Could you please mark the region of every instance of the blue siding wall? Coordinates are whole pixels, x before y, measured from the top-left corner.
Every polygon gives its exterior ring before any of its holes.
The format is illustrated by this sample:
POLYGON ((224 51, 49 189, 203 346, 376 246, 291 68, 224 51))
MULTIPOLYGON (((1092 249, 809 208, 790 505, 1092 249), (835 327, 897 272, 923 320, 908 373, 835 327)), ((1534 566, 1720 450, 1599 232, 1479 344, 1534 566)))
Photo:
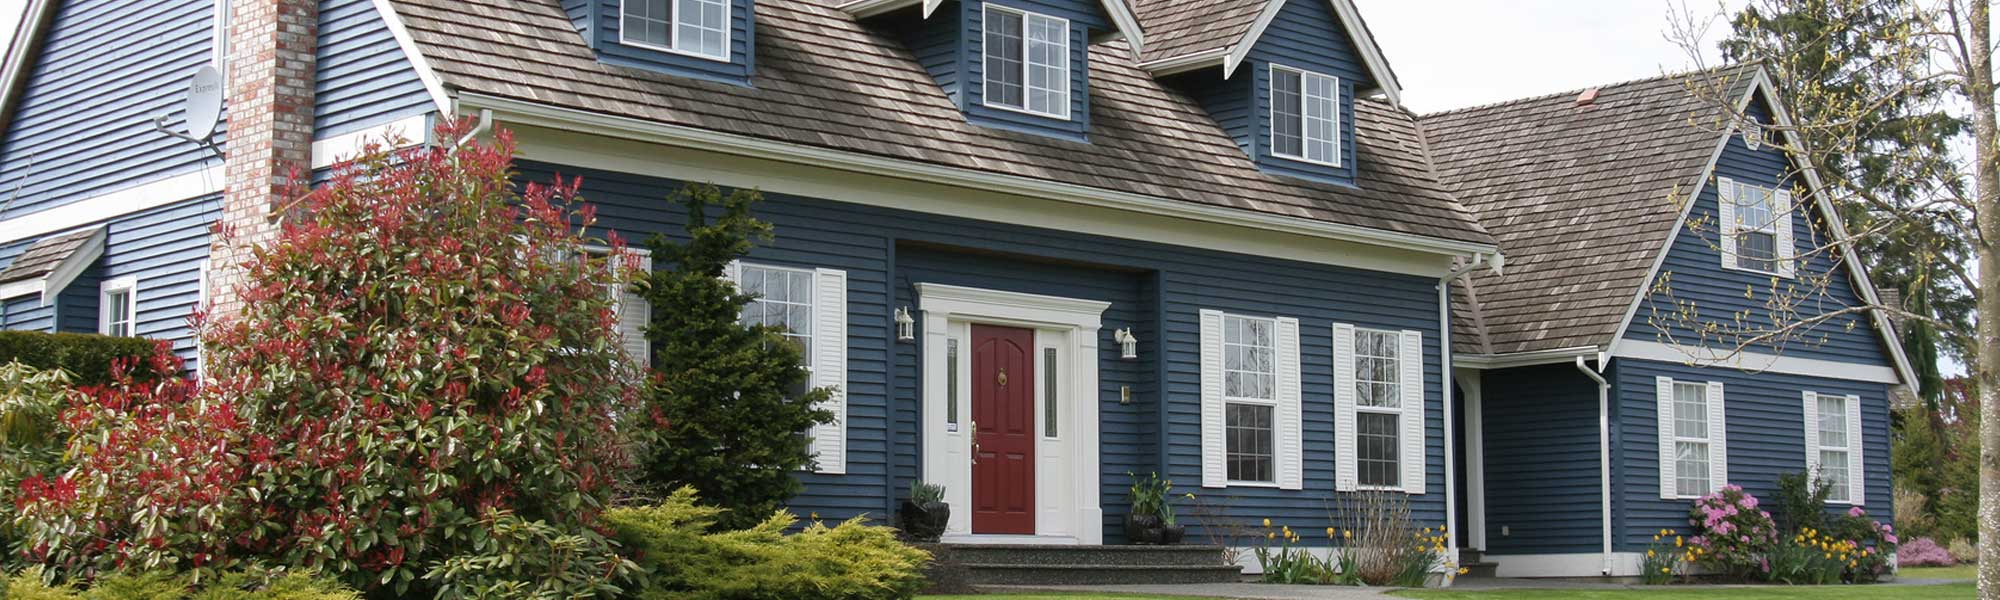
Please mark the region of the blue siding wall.
POLYGON ((59 7, 0 146, 0 189, 20 193, 0 210, 0 218, 10 218, 168 176, 195 171, 211 158, 207 151, 153 131, 153 118, 167 114, 169 128, 184 129, 182 107, 188 75, 211 61, 212 0, 162 0, 147 2, 124 0, 70 0, 59 7))
MULTIPOLYGON (((195 344, 189 320, 199 300, 200 263, 208 257, 212 225, 221 215, 220 195, 211 195, 112 219, 107 226, 105 254, 56 296, 54 302, 44 306, 36 295, 5 300, 4 329, 93 333, 99 330, 98 297, 102 281, 130 276, 136 278, 138 287, 135 332, 136 336, 173 341, 174 349, 193 366, 195 344)), ((11 261, 27 244, 19 242, 0 251, 0 264, 11 261)))
POLYGON ((1174 77, 1169 84, 1185 91, 1198 102, 1247 155, 1256 157, 1256 145, 1260 137, 1257 133, 1262 123, 1268 120, 1268 112, 1261 116, 1257 115, 1258 100, 1261 94, 1252 89, 1258 78, 1240 75, 1227 79, 1223 78, 1220 69, 1203 69, 1174 77))
POLYGON ((596 26, 579 28, 585 32, 594 31, 593 45, 598 51, 601 60, 610 63, 654 70, 674 75, 698 78, 740 85, 749 85, 754 68, 754 42, 755 18, 752 0, 732 0, 730 41, 731 59, 727 62, 621 43, 622 18, 619 0, 584 0, 591 3, 587 6, 579 6, 573 3, 564 6, 574 22, 588 17, 596 26), (594 17, 586 15, 588 11, 595 11, 594 17))
MULTIPOLYGON (((404 54, 371 0, 323 0, 319 13, 315 121, 317 138, 326 138, 434 110, 434 105, 412 64, 404 54)), ((424 131, 406 131, 401 134, 412 139, 423 139, 424 131)))
POLYGON ((1249 76, 1256 100, 1254 141, 1250 146, 1256 151, 1253 155, 1260 167, 1268 171, 1301 178, 1352 184, 1354 179, 1353 100, 1357 83, 1365 89, 1373 84, 1354 44, 1327 1, 1314 0, 1287 2, 1239 67, 1233 78, 1249 76), (1339 167, 1335 167, 1283 158, 1271 154, 1270 66, 1274 64, 1338 77, 1340 81, 1339 167))
MULTIPOLYGON (((1108 18, 1104 16, 1098 3, 1073 0, 988 0, 961 2, 960 36, 963 41, 964 65, 963 107, 970 121, 981 125, 1084 140, 1087 135, 1089 119, 1088 42, 1091 30, 1103 30, 1109 26, 1108 18), (983 96, 984 60, 984 14, 987 3, 1067 19, 1070 23, 1070 118, 1066 120, 1012 110, 985 106, 983 96)), ((949 16, 940 14, 933 19, 949 16)))
MULTIPOLYGON (((916 345, 890 341, 890 315, 895 307, 915 304, 911 284, 929 281, 1110 300, 1101 337, 1101 487, 1107 541, 1118 541, 1129 472, 1159 471, 1180 483, 1177 491, 1234 496, 1235 518, 1269 518, 1302 527, 1326 523, 1333 486, 1331 323, 1424 331, 1430 453, 1440 458, 1444 447, 1434 280, 1331 267, 771 194, 756 213, 776 226, 777 240, 752 252, 751 260, 846 269, 849 276, 849 474, 842 476, 802 475, 808 489, 792 506, 833 520, 863 513, 886 516, 921 469, 916 345), (1305 412, 1305 491, 1200 489, 1197 311, 1203 307, 1246 314, 1295 316, 1302 321, 1305 412), (1137 361, 1116 360, 1112 330, 1130 326, 1143 341, 1137 361), (1135 385, 1132 405, 1119 404, 1118 385, 1135 385)), ((679 238, 683 216, 660 200, 681 187, 679 182, 550 165, 522 164, 525 179, 545 180, 554 172, 584 176, 584 195, 599 206, 602 223, 638 240, 658 232, 679 238)), ((1429 460, 1428 494, 1412 498, 1417 518, 1430 525, 1444 522, 1444 461, 1429 460)))
MULTIPOLYGON (((1775 188, 1792 171, 1782 151, 1767 145, 1753 152, 1738 134, 1730 137, 1714 172, 1692 209, 1688 223, 1707 223, 1699 232, 1683 227, 1678 233, 1661 268, 1661 277, 1669 277, 1671 294, 1655 291, 1651 285, 1626 334, 1627 339, 1663 341, 1662 328, 1683 344, 1694 345, 1702 342, 1692 330, 1678 322, 1674 300, 1694 301, 1699 308, 1699 322, 1735 326, 1734 312, 1749 311, 1748 326, 1768 327, 1772 320, 1770 275, 1722 268, 1716 233, 1718 195, 1715 175, 1775 188), (1745 298, 1746 289, 1755 289, 1755 299, 1745 298)), ((1775 351, 1787 356, 1874 365, 1890 365, 1890 360, 1872 321, 1863 314, 1843 315, 1804 331, 1775 351)), ((1817 253, 1799 267, 1800 279, 1787 281, 1808 296, 1797 309, 1800 315, 1783 318, 1787 321, 1863 304, 1855 292, 1847 265, 1835 263, 1829 253, 1817 253), (1831 273, 1831 280, 1823 295, 1815 293, 1805 276, 1831 273)), ((1830 240, 1816 211, 1799 210, 1793 219, 1795 244, 1801 257, 1830 240)), ((1751 114, 1769 122, 1760 106, 1753 103, 1751 114)), ((1788 177, 1781 185, 1796 185, 1799 177, 1788 177)), ((1722 340, 1711 344, 1734 344, 1734 340, 1722 340)), ((1765 346, 1761 351, 1769 354, 1775 350, 1765 346)))
POLYGON ((883 18, 894 21, 884 24, 886 28, 899 32, 905 45, 916 59, 933 77, 949 99, 963 109, 965 100, 962 82, 969 80, 964 75, 967 58, 961 43, 962 26, 951 16, 964 14, 958 0, 948 0, 937 9, 937 14, 929 19, 922 18, 920 10, 905 11, 883 18))
MULTIPOLYGON (((1802 396, 1803 391, 1860 396, 1862 404, 1863 457, 1866 486, 1865 507, 1873 517, 1887 522, 1892 516, 1888 388, 1882 384, 1770 373, 1751 374, 1732 369, 1703 368, 1667 363, 1622 359, 1615 362, 1616 399, 1613 410, 1617 429, 1613 432, 1614 524, 1614 549, 1625 552, 1643 551, 1652 534, 1665 527, 1686 532, 1690 501, 1660 499, 1656 377, 1667 376, 1679 381, 1719 381, 1724 384, 1729 482, 1740 485, 1775 511, 1776 478, 1781 475, 1803 471, 1806 465, 1802 396)), ((1846 510, 1844 503, 1829 510, 1846 510)))
POLYGON ((1495 555, 1594 552, 1601 549, 1601 494, 1598 419, 1598 386, 1569 364, 1560 364, 1487 371, 1481 377, 1486 503, 1487 550, 1495 555))

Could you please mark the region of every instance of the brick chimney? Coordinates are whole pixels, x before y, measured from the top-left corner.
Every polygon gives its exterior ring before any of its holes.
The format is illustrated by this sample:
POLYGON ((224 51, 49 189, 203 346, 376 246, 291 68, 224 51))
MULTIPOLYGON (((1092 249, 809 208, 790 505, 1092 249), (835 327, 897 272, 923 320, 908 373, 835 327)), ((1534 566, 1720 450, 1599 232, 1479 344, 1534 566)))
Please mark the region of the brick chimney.
POLYGON ((249 257, 246 244, 267 242, 277 230, 270 216, 288 200, 281 196, 294 171, 309 178, 314 121, 318 0, 221 0, 229 2, 227 81, 227 131, 222 226, 235 233, 233 245, 218 237, 211 245, 208 283, 211 315, 233 315, 241 306, 233 291, 241 279, 241 263, 249 257))

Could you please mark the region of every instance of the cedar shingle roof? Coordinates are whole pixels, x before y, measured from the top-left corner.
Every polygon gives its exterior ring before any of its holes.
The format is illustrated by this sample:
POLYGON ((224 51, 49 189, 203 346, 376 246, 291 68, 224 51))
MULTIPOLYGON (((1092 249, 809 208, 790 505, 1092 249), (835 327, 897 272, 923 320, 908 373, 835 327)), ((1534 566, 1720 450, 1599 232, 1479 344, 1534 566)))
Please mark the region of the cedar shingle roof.
POLYGON ((1475 327, 1483 319, 1485 330, 1459 329, 1453 340, 1457 351, 1500 354, 1602 345, 1610 342, 1668 240, 1683 208, 1676 200, 1693 191, 1723 137, 1718 128, 1724 110, 1689 91, 1692 80, 1706 87, 1728 82, 1733 98, 1748 90, 1750 67, 1735 67, 1688 75, 1676 75, 1602 86, 1592 107, 1576 107, 1577 91, 1421 116, 1435 168, 1457 198, 1477 213, 1483 225, 1497 237, 1508 260, 1504 277, 1479 269, 1455 300, 1456 327, 1475 327), (1477 294, 1478 306, 1468 303, 1465 291, 1477 294))
POLYGON ((449 89, 774 140, 1403 233, 1484 245, 1494 241, 1469 212, 1449 195, 1425 162, 1412 116, 1376 100, 1357 102, 1357 187, 1328 185, 1262 173, 1198 104, 1133 66, 1130 50, 1122 41, 1094 46, 1090 56, 1091 130, 1088 144, 971 125, 893 33, 873 30, 833 7, 835 0, 766 1, 757 3, 757 67, 750 87, 683 78, 598 62, 556 0, 392 0, 416 44, 449 89))
POLYGON ((1270 0, 1136 0, 1133 9, 1146 36, 1139 63, 1143 63, 1227 48, 1242 39, 1270 0))
POLYGON ((32 244, 0 273, 0 284, 39 278, 49 275, 60 264, 86 245, 101 229, 93 228, 40 239, 32 244))

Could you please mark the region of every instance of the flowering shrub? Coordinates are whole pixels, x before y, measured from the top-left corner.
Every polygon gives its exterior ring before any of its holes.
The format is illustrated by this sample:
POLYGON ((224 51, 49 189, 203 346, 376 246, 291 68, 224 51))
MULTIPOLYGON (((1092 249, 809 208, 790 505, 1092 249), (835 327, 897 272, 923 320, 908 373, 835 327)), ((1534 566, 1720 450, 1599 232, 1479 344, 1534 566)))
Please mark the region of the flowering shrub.
POLYGON ((1957 562, 1945 547, 1939 545, 1933 540, 1927 537, 1914 539, 1900 548, 1897 555, 1897 563, 1900 568, 1917 567, 1946 567, 1955 565, 1957 562))
MULTIPOLYGON (((1337 569, 1331 557, 1324 560, 1314 555, 1308 548, 1300 546, 1301 535, 1287 526, 1280 525, 1276 530, 1268 518, 1263 523, 1264 531, 1264 543, 1253 550, 1262 572, 1262 580, 1267 583, 1292 584, 1330 584, 1335 582, 1337 569)), ((1329 537, 1333 530, 1329 528, 1329 537)))
POLYGON ((1833 520, 1830 530, 1848 545, 1852 555, 1846 566, 1848 580, 1855 583, 1871 583, 1879 580, 1890 573, 1889 556, 1898 553, 1900 542, 1893 526, 1870 518, 1862 507, 1856 506, 1840 517, 1833 520))
POLYGON ((1766 573, 1765 555, 1777 545, 1776 528, 1770 513, 1759 509, 1759 500, 1732 483, 1696 501, 1690 512, 1690 523, 1696 532, 1690 543, 1702 550, 1699 561, 1705 566, 1738 578, 1745 578, 1766 573))
POLYGON ((9 362, 0 366, 0 573, 12 571, 18 557, 12 550, 18 534, 15 529, 16 494, 22 482, 31 478, 49 479, 56 476, 62 471, 62 455, 67 445, 67 433, 61 428, 60 413, 69 403, 72 392, 67 373, 59 369, 41 369, 18 362, 9 362))
POLYGON ((1677 577, 1685 580, 1690 574, 1690 567, 1699 561, 1705 551, 1701 547, 1688 545, 1685 537, 1669 529, 1663 529, 1653 535, 1641 564, 1641 581, 1649 585, 1660 585, 1670 583, 1677 577))
POLYGON ((1807 526, 1785 543, 1773 549, 1768 559, 1768 580, 1780 583, 1818 585, 1839 583, 1859 558, 1870 552, 1853 541, 1839 539, 1807 526))

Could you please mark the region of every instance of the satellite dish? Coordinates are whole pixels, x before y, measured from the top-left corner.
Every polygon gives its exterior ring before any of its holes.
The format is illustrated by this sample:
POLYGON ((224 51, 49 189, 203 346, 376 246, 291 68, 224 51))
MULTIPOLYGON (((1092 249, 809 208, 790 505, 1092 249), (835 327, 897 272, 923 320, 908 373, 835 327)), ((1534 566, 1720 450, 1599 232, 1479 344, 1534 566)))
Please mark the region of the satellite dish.
POLYGON ((221 73, 212 65, 204 65, 193 73, 189 85, 185 108, 187 135, 197 140, 206 140, 214 133, 221 117, 223 102, 223 83, 221 73))

